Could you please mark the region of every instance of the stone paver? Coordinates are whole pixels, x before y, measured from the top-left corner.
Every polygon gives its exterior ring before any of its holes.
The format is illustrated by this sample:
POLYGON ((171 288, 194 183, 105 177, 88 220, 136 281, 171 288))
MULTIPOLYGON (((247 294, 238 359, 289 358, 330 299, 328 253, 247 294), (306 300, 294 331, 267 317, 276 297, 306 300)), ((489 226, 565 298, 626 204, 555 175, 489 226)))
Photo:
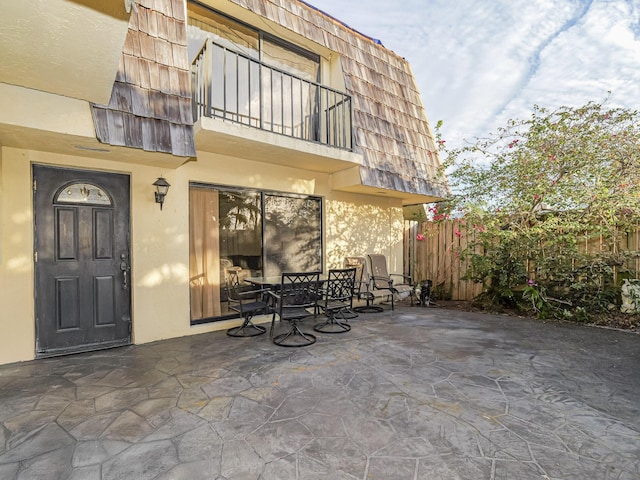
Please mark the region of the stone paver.
POLYGON ((297 350, 273 346, 267 335, 245 339, 231 338, 220 332, 142 345, 0 367, 0 479, 5 480, 125 480, 216 479, 220 480, 369 479, 399 480, 498 479, 598 479, 637 480, 640 476, 640 338, 637 334, 500 316, 402 306, 392 313, 366 314, 351 321, 352 331, 341 335, 319 335, 317 344, 297 350))

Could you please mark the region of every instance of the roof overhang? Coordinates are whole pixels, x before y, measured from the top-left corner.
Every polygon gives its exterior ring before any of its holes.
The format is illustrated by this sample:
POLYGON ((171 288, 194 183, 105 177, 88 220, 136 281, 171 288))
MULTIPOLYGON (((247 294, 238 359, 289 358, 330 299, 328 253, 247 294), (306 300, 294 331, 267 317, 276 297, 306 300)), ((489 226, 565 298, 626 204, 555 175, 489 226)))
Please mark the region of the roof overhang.
POLYGON ((3 100, 0 104, 0 146, 47 152, 99 159, 154 166, 173 169, 191 160, 191 157, 181 157, 165 153, 144 151, 140 149, 102 144, 97 140, 88 102, 21 87, 0 83, 0 96, 3 100))
POLYGON ((330 174, 332 190, 387 198, 399 201, 404 205, 430 203, 442 200, 441 196, 420 194, 388 189, 363 184, 361 174, 363 158, 361 154, 343 150, 313 142, 309 142, 231 122, 207 117, 200 117, 194 126, 196 146, 196 150, 252 160, 259 162, 330 174))
POLYGON ((370 195, 399 200, 404 205, 414 205, 437 202, 445 198, 437 195, 431 195, 387 189, 376 186, 369 186, 362 183, 360 168, 351 168, 340 172, 337 172, 332 175, 332 189, 338 191, 370 195))
POLYGON ((130 0, 3 0, 1 25, 0 46, 2 57, 0 64, 0 81, 6 83, 103 104, 109 101, 126 37, 130 15, 127 11, 130 0))

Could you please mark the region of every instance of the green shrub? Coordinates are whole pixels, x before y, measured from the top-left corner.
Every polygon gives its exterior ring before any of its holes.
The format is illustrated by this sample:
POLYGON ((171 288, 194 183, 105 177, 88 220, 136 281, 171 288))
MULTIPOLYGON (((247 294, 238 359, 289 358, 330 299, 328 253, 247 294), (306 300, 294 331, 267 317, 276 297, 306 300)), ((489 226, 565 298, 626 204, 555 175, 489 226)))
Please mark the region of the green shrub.
POLYGON ((627 232, 635 230, 640 223, 640 114, 635 111, 607 107, 593 102, 579 108, 563 107, 553 111, 536 106, 528 120, 509 121, 506 127, 464 148, 448 151, 444 167, 454 194, 450 201, 440 205, 439 212, 446 212, 445 218, 464 218, 468 226, 466 247, 457 253, 469 264, 465 278, 484 284, 483 292, 476 301, 486 306, 516 308, 541 316, 587 320, 591 315, 607 311, 620 305, 620 281, 616 273, 623 270, 625 279, 634 277, 638 273, 625 269, 628 259, 638 254, 622 249, 627 232))

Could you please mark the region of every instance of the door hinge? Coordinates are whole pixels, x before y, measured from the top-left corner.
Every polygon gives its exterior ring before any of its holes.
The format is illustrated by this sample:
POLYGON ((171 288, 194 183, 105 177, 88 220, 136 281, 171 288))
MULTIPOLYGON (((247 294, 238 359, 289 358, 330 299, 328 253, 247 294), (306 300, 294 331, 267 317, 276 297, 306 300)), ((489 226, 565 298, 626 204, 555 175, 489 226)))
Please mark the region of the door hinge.
POLYGON ((33 190, 34 192, 37 191, 37 181, 38 180, 34 179, 33 184, 33 190))
POLYGON ((37 263, 38 261, 38 252, 36 252, 38 251, 34 252, 34 263, 37 263))
POLYGON ((132 326, 131 317, 128 315, 123 315, 122 318, 123 321, 127 323, 128 323, 128 333, 131 334, 132 330, 132 326))

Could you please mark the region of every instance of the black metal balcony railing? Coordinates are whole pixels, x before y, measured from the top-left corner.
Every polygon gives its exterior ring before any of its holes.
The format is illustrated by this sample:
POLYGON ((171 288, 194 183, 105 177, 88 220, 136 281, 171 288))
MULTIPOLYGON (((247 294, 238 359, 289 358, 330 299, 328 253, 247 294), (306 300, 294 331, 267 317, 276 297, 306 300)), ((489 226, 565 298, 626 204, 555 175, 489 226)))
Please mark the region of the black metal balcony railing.
POLYGON ((298 77, 267 65, 250 57, 222 46, 209 39, 203 46, 194 61, 191 67, 194 117, 196 121, 200 116, 220 118, 245 125, 305 140, 312 141, 343 149, 352 150, 351 96, 338 91, 298 77))

